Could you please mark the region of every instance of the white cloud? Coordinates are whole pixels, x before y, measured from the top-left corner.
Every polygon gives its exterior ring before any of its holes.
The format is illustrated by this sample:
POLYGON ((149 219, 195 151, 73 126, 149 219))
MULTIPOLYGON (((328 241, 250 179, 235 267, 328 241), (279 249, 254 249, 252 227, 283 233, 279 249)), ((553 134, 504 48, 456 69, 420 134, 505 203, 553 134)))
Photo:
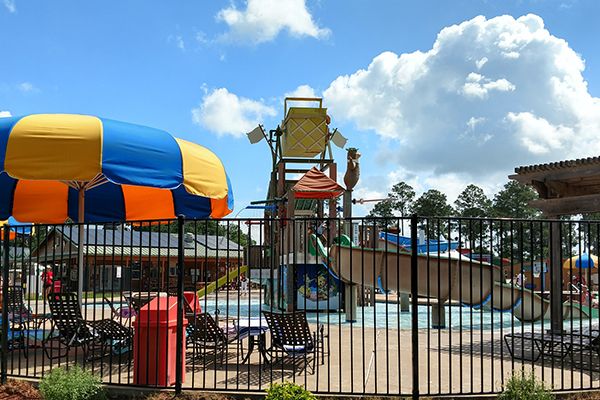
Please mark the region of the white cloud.
POLYGON ((311 86, 307 85, 301 85, 292 91, 285 94, 285 97, 305 97, 311 98, 318 97, 315 91, 311 86))
MULTIPOLYGON (((513 91, 515 90, 515 86, 507 80, 503 78, 493 81, 479 74, 471 72, 467 77, 466 81, 461 90, 466 97, 483 99, 488 97, 489 92, 495 90, 502 92, 513 91)), ((478 68, 481 63, 477 62, 478 68)))
POLYGON ((223 39, 254 44, 271 41, 276 38, 281 31, 286 30, 293 36, 299 37, 307 36, 319 39, 329 36, 330 31, 317 25, 307 7, 305 0, 247 0, 245 10, 238 9, 234 4, 218 12, 217 20, 225 22, 229 27, 229 31, 224 35, 223 39))
POLYGON ((40 90, 39 89, 29 82, 23 82, 17 85, 17 86, 20 91, 24 93, 36 92, 40 90))
POLYGON ((12 116, 11 112, 9 111, 0 111, 0 118, 7 118, 12 116))
POLYGON ((235 137, 241 137, 262 122, 264 117, 271 117, 276 115, 275 109, 266 105, 261 101, 257 101, 238 96, 230 92, 225 88, 218 88, 210 92, 206 92, 200 105, 192 110, 192 118, 195 123, 219 135, 231 135, 235 137))
POLYGON ((3 0, 3 3, 6 9, 11 13, 16 13, 17 9, 16 8, 16 4, 14 0, 3 0))
POLYGON ((391 139, 376 158, 387 167, 412 173, 423 188, 444 186, 449 195, 453 187, 474 183, 484 187, 497 178, 503 184, 516 166, 600 154, 600 99, 590 95, 583 77, 584 61, 563 39, 554 36, 545 28, 542 18, 530 14, 516 19, 508 15, 489 19, 482 16, 442 29, 430 50, 401 54, 387 52, 377 55, 368 66, 353 73, 337 77, 323 93, 332 119, 348 121, 367 134, 391 139))
POLYGON ((176 47, 182 51, 186 51, 185 43, 183 37, 180 35, 169 35, 168 39, 167 37, 167 42, 170 43, 174 43, 176 47))

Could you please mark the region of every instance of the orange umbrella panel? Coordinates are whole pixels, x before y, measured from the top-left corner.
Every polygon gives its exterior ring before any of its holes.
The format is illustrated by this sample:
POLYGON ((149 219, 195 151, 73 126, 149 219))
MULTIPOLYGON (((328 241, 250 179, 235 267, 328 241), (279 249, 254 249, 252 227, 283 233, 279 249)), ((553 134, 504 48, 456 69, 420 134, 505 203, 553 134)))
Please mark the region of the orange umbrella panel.
POLYGON ((222 162, 215 154, 200 145, 176 138, 162 130, 85 115, 55 114, 38 114, 0 119, 0 219, 14 216, 21 221, 45 223, 63 223, 68 218, 77 222, 103 222, 139 219, 171 219, 181 215, 190 218, 222 218, 233 211, 233 192, 222 162))

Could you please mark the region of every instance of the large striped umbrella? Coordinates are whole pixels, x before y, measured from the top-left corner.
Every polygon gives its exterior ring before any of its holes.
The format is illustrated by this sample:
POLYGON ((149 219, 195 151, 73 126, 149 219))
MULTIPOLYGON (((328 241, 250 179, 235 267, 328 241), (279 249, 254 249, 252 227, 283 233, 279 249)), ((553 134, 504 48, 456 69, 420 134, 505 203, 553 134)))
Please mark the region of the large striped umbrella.
MULTIPOLYGON (((76 222, 99 222, 153 219, 167 219, 182 215, 191 218, 221 218, 233 211, 233 193, 224 168, 218 157, 202 146, 176 138, 162 130, 85 115, 65 114, 38 114, 0 119, 0 220, 13 216, 19 221, 42 223, 62 223, 69 218, 76 222)), ((83 265, 83 246, 80 246, 79 265, 83 265)), ((79 289, 81 293, 83 281, 80 273, 79 289)))

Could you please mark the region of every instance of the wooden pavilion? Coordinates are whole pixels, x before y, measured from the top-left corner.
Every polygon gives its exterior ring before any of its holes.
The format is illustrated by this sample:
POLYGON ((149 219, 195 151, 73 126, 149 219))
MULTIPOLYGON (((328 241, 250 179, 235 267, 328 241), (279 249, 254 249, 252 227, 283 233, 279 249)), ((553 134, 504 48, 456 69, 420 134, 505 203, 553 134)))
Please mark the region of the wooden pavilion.
MULTIPOLYGON (((539 199, 532 201, 530 205, 541 210, 545 218, 555 219, 563 215, 573 215, 600 211, 600 157, 586 158, 525 166, 515 168, 515 174, 509 176, 509 178, 533 187, 537 191, 539 199)), ((550 224, 550 276, 561 277, 563 273, 561 253, 560 221, 555 221, 550 224)), ((551 293, 551 325, 553 331, 562 331, 563 318, 562 299, 562 279, 553 279, 550 285, 551 293)))

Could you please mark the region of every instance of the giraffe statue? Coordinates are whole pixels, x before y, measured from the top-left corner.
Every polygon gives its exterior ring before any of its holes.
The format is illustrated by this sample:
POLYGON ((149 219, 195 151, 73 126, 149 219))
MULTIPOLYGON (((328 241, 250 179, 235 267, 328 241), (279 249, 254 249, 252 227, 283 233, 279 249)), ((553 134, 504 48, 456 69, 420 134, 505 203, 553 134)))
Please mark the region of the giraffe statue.
POLYGON ((347 148, 347 168, 346 172, 344 176, 344 182, 346 186, 346 190, 352 191, 358 182, 359 181, 360 173, 359 159, 361 155, 356 148, 347 148))

